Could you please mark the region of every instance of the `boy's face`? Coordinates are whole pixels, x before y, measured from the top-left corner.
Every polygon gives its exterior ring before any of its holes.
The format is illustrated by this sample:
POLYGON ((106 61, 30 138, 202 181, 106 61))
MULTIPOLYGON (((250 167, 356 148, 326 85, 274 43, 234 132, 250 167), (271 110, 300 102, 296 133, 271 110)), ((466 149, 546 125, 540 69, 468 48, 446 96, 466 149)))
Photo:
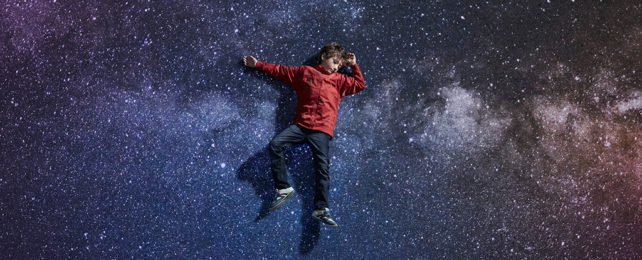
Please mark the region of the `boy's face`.
POLYGON ((325 55, 322 56, 322 60, 321 64, 328 72, 333 73, 338 71, 342 64, 342 60, 338 54, 330 57, 325 57, 325 55))

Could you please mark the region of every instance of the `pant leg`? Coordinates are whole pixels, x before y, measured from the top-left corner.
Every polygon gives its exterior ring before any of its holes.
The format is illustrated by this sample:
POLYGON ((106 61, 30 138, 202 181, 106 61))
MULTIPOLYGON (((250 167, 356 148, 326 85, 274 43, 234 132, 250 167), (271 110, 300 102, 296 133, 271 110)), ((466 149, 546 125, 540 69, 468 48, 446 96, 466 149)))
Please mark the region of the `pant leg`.
POLYGON ((315 173, 315 178, 316 182, 315 187, 315 195, 314 200, 315 208, 320 209, 328 207, 329 189, 330 185, 329 166, 330 162, 329 158, 329 143, 331 138, 328 134, 318 131, 314 131, 306 136, 312 150, 313 156, 313 162, 315 173))
POLYGON ((269 151, 271 163, 270 165, 276 189, 284 189, 290 187, 290 186, 287 180, 286 167, 283 152, 286 146, 305 142, 305 135, 297 124, 293 124, 274 137, 269 144, 269 151))

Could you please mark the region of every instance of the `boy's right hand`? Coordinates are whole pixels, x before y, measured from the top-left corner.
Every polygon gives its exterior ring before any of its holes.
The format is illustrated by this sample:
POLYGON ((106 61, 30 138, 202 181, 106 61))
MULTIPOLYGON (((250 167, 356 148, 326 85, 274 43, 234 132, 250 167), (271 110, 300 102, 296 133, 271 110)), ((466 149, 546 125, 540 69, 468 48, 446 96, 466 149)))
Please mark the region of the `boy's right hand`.
POLYGON ((352 65, 356 64, 356 57, 354 53, 350 53, 346 52, 344 56, 345 61, 347 64, 352 66, 352 65))
POLYGON ((257 61, 258 61, 255 57, 251 56, 244 56, 243 59, 244 65, 248 67, 255 68, 256 66, 257 61))

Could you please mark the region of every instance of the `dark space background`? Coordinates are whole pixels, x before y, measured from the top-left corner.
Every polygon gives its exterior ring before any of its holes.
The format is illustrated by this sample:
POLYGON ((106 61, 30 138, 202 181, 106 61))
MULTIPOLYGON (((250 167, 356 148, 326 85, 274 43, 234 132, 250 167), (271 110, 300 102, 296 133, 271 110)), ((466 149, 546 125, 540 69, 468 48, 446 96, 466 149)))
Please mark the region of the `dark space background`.
POLYGON ((638 1, 249 1, 9 1, 0 5, 0 252, 4 259, 123 258, 197 258, 234 259, 280 258, 402 259, 593 258, 642 259, 642 47, 642 3, 638 1), (311 218, 314 176, 308 144, 289 147, 286 156, 295 196, 275 212, 268 211, 273 189, 266 147, 271 138, 290 124, 297 101, 292 88, 242 64, 243 55, 255 55, 259 60, 293 66, 313 61, 320 48, 329 41, 337 41, 356 56, 368 88, 342 101, 331 146, 331 180, 330 209, 340 228, 325 227, 311 218))

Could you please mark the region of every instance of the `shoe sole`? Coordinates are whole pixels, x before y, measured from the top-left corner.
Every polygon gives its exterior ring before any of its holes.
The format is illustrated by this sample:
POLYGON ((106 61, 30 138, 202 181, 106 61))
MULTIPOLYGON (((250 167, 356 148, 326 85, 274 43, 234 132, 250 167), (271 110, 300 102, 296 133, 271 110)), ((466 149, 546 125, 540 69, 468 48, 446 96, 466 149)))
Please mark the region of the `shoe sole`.
POLYGON ((291 190, 293 191, 289 193, 281 202, 274 206, 270 208, 270 210, 274 210, 281 206, 284 202, 288 200, 294 192, 294 190, 291 190))
POLYGON ((319 218, 315 216, 312 216, 313 218, 326 225, 331 227, 336 228, 339 226, 337 225, 333 225, 326 223, 319 218))

